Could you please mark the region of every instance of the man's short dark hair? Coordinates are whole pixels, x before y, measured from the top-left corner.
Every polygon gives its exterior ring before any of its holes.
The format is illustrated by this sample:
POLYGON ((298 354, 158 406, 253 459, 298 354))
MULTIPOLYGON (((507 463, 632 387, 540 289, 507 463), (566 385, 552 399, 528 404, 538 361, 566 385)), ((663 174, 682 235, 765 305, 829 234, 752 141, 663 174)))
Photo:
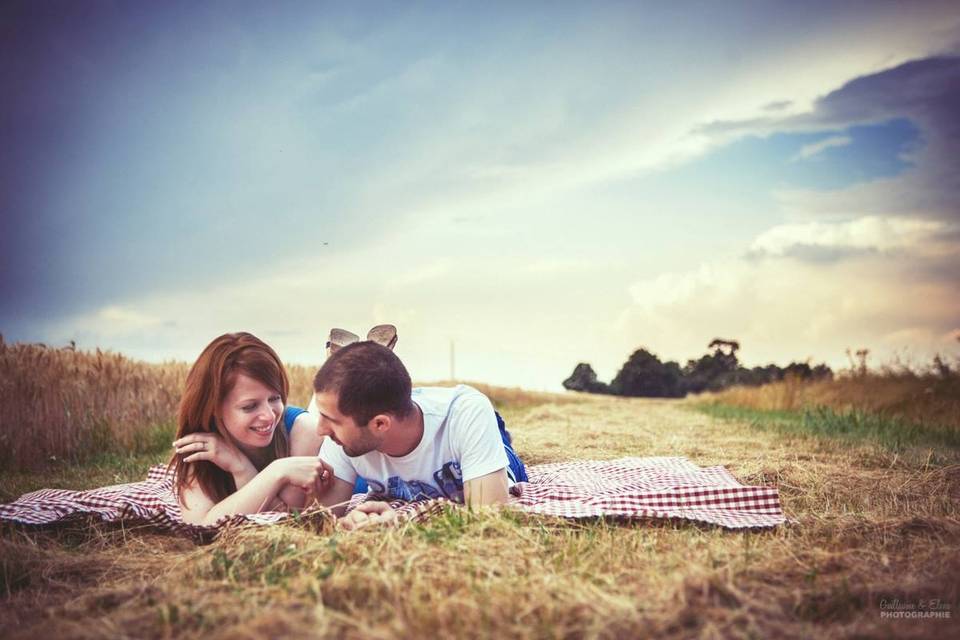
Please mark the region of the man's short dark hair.
POLYGON ((360 426, 367 425, 374 416, 384 413, 390 413, 402 418, 406 417, 414 407, 411 398, 412 385, 410 375, 400 360, 390 349, 370 341, 361 341, 342 347, 330 356, 317 373, 314 380, 314 389, 317 393, 334 391, 338 396, 338 412, 351 418, 360 426))

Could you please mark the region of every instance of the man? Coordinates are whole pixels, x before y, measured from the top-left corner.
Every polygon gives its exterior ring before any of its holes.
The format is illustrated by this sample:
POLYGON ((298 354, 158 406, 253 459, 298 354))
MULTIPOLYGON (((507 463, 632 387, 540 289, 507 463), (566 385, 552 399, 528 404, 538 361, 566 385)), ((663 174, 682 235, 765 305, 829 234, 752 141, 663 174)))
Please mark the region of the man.
MULTIPOLYGON (((372 492, 403 500, 444 497, 473 506, 506 503, 512 483, 526 479, 525 468, 510 447, 509 437, 487 397, 465 384, 450 388, 412 388, 410 376, 401 361, 390 349, 367 340, 342 347, 330 356, 314 378, 316 408, 319 415, 317 434, 326 437, 318 455, 332 468, 334 478, 317 499, 327 507, 349 500, 358 476, 365 479, 372 492)), ((371 503, 349 516, 345 524, 361 526, 392 518, 386 503, 371 503)))

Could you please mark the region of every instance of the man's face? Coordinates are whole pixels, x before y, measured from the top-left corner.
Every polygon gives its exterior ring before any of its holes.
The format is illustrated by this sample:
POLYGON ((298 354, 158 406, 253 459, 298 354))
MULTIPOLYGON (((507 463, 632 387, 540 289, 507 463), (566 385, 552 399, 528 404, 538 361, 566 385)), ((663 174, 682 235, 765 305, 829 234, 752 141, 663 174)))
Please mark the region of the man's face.
POLYGON ((358 457, 375 450, 380 446, 382 439, 371 426, 359 426, 352 418, 341 414, 338 409, 338 394, 331 392, 316 393, 317 409, 320 415, 317 429, 320 436, 330 437, 343 448, 344 453, 350 457, 358 457))

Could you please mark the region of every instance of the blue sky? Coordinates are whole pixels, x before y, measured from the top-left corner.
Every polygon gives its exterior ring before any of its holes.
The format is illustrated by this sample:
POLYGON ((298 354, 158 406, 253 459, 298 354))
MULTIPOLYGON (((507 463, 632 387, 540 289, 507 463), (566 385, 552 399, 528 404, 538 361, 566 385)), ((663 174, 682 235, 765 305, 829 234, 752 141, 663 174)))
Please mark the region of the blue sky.
POLYGON ((871 347, 878 360, 955 352, 960 319, 958 300, 958 98, 960 87, 960 13, 953 3, 698 3, 555 4, 365 3, 361 5, 218 3, 13 2, 0 12, 0 79, 9 98, 0 107, 2 209, 0 330, 6 339, 109 348, 152 360, 193 357, 219 332, 244 329, 261 335, 291 362, 318 363, 327 329, 338 325, 360 332, 381 321, 400 326, 399 352, 419 380, 447 377, 449 345, 456 343, 458 378, 555 389, 578 361, 589 361, 605 379, 640 345, 673 360, 695 357, 718 335, 740 339, 748 364, 809 358, 843 365, 845 348, 871 347))

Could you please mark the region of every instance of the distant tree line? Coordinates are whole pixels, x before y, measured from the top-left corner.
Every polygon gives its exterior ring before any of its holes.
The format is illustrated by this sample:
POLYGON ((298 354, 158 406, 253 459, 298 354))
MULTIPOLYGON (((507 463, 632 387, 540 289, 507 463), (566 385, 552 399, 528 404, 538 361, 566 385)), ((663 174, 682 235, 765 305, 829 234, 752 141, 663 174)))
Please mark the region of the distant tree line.
POLYGON ((756 386, 781 380, 788 376, 807 380, 833 377, 833 371, 823 363, 812 367, 806 362, 793 362, 783 368, 774 364, 749 368, 741 366, 736 355, 740 344, 736 341, 717 338, 708 345, 708 353, 697 359, 689 359, 684 367, 674 361, 662 362, 656 355, 642 348, 632 353, 610 384, 600 381, 589 363, 579 363, 563 384, 566 389, 578 391, 625 396, 658 397, 682 397, 689 393, 720 390, 735 385, 756 386))

